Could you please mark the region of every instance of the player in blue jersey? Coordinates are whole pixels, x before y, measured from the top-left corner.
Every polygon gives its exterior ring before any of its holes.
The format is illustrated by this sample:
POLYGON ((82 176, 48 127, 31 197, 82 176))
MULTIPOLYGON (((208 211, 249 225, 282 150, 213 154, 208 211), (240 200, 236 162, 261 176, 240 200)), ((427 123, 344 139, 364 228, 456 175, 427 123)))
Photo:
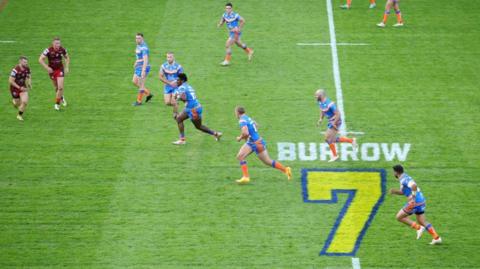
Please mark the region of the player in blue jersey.
POLYGON ((332 158, 328 161, 331 162, 336 161, 339 157, 336 150, 336 142, 343 143, 351 143, 354 149, 357 150, 356 138, 350 138, 342 136, 337 136, 340 127, 342 123, 341 116, 334 102, 329 99, 326 94, 325 90, 320 89, 315 92, 315 97, 320 109, 320 117, 317 123, 319 127, 325 117, 327 117, 328 121, 327 129, 325 133, 325 140, 328 144, 332 153, 332 158))
POLYGON ((442 239, 436 232, 432 225, 426 221, 425 213, 426 201, 420 189, 412 178, 404 172, 404 168, 400 165, 395 165, 393 168, 394 176, 400 181, 400 189, 390 189, 390 194, 403 195, 407 197, 408 201, 402 209, 396 215, 397 220, 415 229, 417 233, 417 240, 421 237, 424 231, 427 230, 432 235, 433 239, 430 244, 438 244, 442 243, 442 239), (416 215, 417 223, 409 219, 409 217, 412 213, 416 215))
POLYGON ((233 12, 233 6, 230 2, 225 5, 225 12, 222 16, 217 26, 218 27, 222 26, 225 22, 229 32, 229 36, 226 42, 226 55, 224 61, 220 63, 223 66, 227 66, 230 64, 232 52, 231 45, 235 44, 246 52, 248 56, 248 60, 252 59, 254 51, 241 41, 242 29, 245 23, 245 19, 237 13, 233 12))
POLYGON ((260 160, 265 164, 279 170, 287 175, 288 180, 291 180, 292 176, 291 167, 286 167, 279 162, 271 159, 267 151, 265 142, 258 132, 257 125, 253 119, 246 115, 246 112, 244 108, 239 106, 235 108, 235 114, 239 121, 239 125, 242 133, 237 137, 237 141, 246 140, 246 142, 240 149, 237 155, 237 159, 239 160, 243 175, 241 179, 235 181, 240 184, 247 184, 250 180, 246 159, 252 152, 255 152, 260 160))
POLYGON ((175 61, 174 53, 169 51, 166 55, 166 62, 162 64, 159 73, 159 77, 161 81, 165 84, 164 89, 164 101, 167 106, 176 106, 176 101, 174 97, 174 94, 177 88, 177 83, 178 75, 184 72, 183 67, 175 61))
POLYGON ((178 126, 180 134, 179 138, 180 139, 172 143, 176 145, 181 145, 186 144, 184 128, 183 120, 190 119, 196 128, 201 131, 214 136, 215 140, 219 141, 220 137, 223 136, 221 132, 214 131, 210 129, 206 126, 202 124, 202 115, 203 109, 201 105, 196 96, 195 90, 187 83, 188 79, 185 73, 179 73, 177 80, 177 85, 178 87, 175 93, 175 99, 185 102, 185 107, 183 111, 177 115, 177 111, 174 111, 175 116, 178 126))
POLYGON ((142 104, 143 96, 146 95, 146 102, 150 101, 153 96, 148 89, 145 88, 145 81, 148 74, 150 70, 149 57, 149 50, 147 45, 144 40, 144 37, 142 33, 136 33, 136 60, 134 64, 134 69, 135 69, 132 81, 138 88, 138 92, 137 99, 133 104, 134 106, 138 106, 142 104))

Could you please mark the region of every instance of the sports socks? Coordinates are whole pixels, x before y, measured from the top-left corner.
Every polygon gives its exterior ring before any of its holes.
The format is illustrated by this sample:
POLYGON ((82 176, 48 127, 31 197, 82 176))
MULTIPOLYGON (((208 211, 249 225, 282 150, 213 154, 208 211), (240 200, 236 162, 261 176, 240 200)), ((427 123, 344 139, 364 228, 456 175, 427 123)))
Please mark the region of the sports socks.
POLYGON ((243 177, 248 178, 249 178, 248 168, 247 163, 246 161, 241 161, 240 164, 242 171, 243 177))
POLYGON ((431 234, 434 239, 438 239, 439 237, 439 236, 436 232, 432 225, 430 224, 429 224, 425 227, 430 234, 431 234))
POLYGON ((272 164, 272 167, 281 171, 284 173, 285 173, 286 169, 281 163, 274 160, 273 159, 271 166, 272 164))

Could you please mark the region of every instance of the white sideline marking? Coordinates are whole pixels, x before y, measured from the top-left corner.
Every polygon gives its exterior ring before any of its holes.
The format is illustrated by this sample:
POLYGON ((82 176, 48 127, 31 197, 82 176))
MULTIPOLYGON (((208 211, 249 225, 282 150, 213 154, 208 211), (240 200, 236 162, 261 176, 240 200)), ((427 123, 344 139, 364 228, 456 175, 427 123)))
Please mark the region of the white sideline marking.
POLYGON ((6 40, 0 40, 0 43, 16 43, 16 41, 6 40))
MULTIPOLYGON (((333 44, 331 43, 297 43, 297 45, 302 46, 330 46, 333 44)), ((366 43, 338 43, 335 45, 340 46, 367 46, 370 44, 366 43)))
POLYGON ((361 269, 360 262, 359 258, 352 258, 352 265, 353 269, 361 269))
POLYGON ((332 5, 331 0, 326 0, 328 18, 329 26, 330 39, 330 43, 332 58, 333 71, 335 88, 336 88, 336 96, 337 106, 340 112, 341 117, 343 122, 339 130, 341 134, 345 134, 347 129, 346 120, 343 103, 343 94, 341 84, 340 72, 338 58, 337 46, 335 29, 334 22, 332 5))

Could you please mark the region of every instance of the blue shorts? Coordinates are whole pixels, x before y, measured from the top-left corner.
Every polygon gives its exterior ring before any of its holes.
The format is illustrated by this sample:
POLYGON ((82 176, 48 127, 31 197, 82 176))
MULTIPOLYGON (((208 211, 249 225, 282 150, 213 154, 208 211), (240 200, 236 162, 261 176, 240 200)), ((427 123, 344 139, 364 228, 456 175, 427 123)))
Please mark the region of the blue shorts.
POLYGON ((407 202, 403 208, 403 211, 409 215, 415 214, 420 215, 424 213, 426 208, 426 204, 424 200, 423 202, 416 202, 413 206, 408 203, 407 202))
MULTIPOLYGON (((333 129, 333 121, 329 121, 328 123, 328 127, 329 129, 333 129)), ((338 122, 337 126, 336 127, 338 130, 342 124, 342 120, 340 119, 338 122)))
MULTIPOLYGON (((135 74, 137 77, 141 77, 142 69, 142 67, 136 67, 135 70, 135 74)), ((145 76, 148 76, 150 70, 150 66, 147 66, 145 72, 145 76)))
POLYGON ((254 142, 248 141, 246 143, 253 151, 254 152, 258 155, 260 153, 261 153, 266 150, 266 145, 265 141, 261 138, 254 142))
POLYGON ((202 106, 196 106, 198 107, 190 108, 186 108, 185 110, 188 116, 191 120, 195 120, 200 119, 202 118, 202 114, 203 110, 202 106))
POLYGON ((173 87, 169 85, 165 85, 164 88, 164 94, 173 94, 176 90, 179 87, 173 87))
POLYGON ((234 39, 236 34, 238 35, 238 38, 240 38, 242 34, 242 32, 236 33, 232 31, 229 32, 229 37, 233 39, 234 39))

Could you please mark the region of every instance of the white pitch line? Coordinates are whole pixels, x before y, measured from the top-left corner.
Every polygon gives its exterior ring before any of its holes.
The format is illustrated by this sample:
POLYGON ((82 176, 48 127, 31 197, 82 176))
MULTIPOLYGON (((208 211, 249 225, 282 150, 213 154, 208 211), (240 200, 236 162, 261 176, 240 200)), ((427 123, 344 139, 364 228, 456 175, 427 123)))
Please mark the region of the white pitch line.
POLYGON ((16 41, 6 40, 0 40, 0 43, 16 43, 16 41))
POLYGON ((342 120, 343 121, 339 131, 342 134, 346 134, 347 125, 346 124, 346 119, 344 111, 343 100, 343 94, 341 84, 340 72, 339 65, 337 47, 335 28, 334 24, 333 11, 331 0, 326 0, 328 18, 329 26, 330 39, 330 43, 332 58, 333 71, 335 88, 336 88, 336 96, 337 106, 340 112, 342 120))
POLYGON ((360 263, 360 259, 358 258, 352 258, 352 265, 353 269, 361 269, 360 263))
MULTIPOLYGON (((330 46, 333 44, 331 43, 297 43, 298 46, 330 46)), ((336 43, 337 46, 367 46, 370 44, 366 43, 336 43)))

